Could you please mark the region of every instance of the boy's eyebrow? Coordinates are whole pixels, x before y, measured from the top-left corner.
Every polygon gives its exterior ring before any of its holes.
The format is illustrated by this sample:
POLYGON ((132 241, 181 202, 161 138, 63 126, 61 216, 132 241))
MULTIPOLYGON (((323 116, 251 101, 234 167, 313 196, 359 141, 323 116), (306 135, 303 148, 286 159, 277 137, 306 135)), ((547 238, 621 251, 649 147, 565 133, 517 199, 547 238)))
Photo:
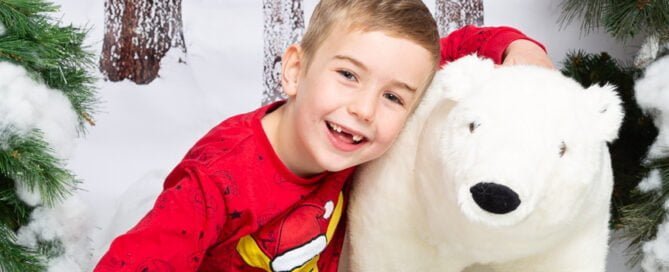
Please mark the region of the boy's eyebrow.
POLYGON ((359 61, 354 58, 348 56, 342 55, 337 55, 333 58, 340 60, 345 60, 350 62, 362 69, 366 71, 368 71, 368 69, 363 63, 359 61))
POLYGON ((391 85, 393 85, 397 86, 401 88, 407 89, 409 91, 413 93, 416 93, 418 89, 410 86, 406 83, 399 81, 393 81, 391 85))
MULTIPOLYGON (((335 59, 348 61, 357 66, 361 69, 368 71, 368 68, 361 62, 351 57, 343 55, 337 55, 333 58, 335 59)), ((412 87, 406 83, 400 81, 396 81, 394 80, 391 85, 397 86, 401 88, 404 88, 414 93, 417 92, 417 88, 413 87, 412 87)))

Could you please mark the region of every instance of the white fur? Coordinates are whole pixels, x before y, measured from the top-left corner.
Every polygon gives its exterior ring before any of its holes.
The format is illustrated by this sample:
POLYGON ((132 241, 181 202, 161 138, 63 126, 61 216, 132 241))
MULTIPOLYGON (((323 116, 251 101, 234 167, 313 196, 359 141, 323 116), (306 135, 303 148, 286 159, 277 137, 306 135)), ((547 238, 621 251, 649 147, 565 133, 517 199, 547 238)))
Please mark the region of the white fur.
POLYGON ((348 215, 352 271, 460 271, 473 264, 482 264, 495 271, 604 271, 608 235, 609 203, 613 182, 607 143, 615 138, 623 116, 620 101, 609 86, 584 89, 577 83, 552 70, 529 66, 494 68, 491 62, 469 56, 452 63, 439 72, 423 100, 392 148, 381 158, 362 167, 355 178, 348 215), (520 196, 521 204, 512 212, 500 215, 484 211, 473 200, 468 188, 482 181, 493 181, 513 189, 520 196), (566 144, 565 156, 560 157, 561 142, 566 144), (474 133, 468 128, 473 121, 476 125, 474 133))

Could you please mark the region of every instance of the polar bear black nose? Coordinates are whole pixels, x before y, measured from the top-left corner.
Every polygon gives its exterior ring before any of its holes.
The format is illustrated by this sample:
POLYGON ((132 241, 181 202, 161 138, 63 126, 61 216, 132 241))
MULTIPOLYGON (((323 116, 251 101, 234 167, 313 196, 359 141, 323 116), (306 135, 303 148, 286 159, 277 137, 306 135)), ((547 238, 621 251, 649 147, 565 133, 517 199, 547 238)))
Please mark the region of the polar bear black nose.
POLYGON ((505 214, 515 210, 521 203, 518 194, 508 187, 499 184, 487 182, 481 182, 471 187, 470 190, 474 200, 482 209, 495 214, 505 214))

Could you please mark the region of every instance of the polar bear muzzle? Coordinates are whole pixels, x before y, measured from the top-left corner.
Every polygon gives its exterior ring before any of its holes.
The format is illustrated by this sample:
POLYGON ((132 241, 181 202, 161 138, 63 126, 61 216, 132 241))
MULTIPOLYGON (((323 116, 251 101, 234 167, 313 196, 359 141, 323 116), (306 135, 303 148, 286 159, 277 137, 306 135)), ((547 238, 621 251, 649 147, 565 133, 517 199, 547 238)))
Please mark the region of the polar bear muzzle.
POLYGON ((474 200, 482 209, 495 214, 506 214, 512 212, 519 206, 521 202, 517 193, 507 186, 489 182, 481 182, 471 187, 470 191, 474 200))

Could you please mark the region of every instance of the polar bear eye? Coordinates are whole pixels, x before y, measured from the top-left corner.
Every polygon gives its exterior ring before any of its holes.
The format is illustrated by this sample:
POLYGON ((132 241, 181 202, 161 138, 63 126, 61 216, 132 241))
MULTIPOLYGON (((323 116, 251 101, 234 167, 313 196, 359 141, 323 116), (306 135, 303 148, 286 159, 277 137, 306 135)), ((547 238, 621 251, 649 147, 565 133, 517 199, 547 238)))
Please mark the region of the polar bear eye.
POLYGON ((473 133, 475 129, 479 127, 481 125, 475 122, 471 122, 469 125, 469 129, 471 133, 473 133))
POLYGON ((561 141, 560 148, 560 153, 559 151, 560 157, 563 157, 567 149, 567 147, 564 141, 562 143, 561 141))

